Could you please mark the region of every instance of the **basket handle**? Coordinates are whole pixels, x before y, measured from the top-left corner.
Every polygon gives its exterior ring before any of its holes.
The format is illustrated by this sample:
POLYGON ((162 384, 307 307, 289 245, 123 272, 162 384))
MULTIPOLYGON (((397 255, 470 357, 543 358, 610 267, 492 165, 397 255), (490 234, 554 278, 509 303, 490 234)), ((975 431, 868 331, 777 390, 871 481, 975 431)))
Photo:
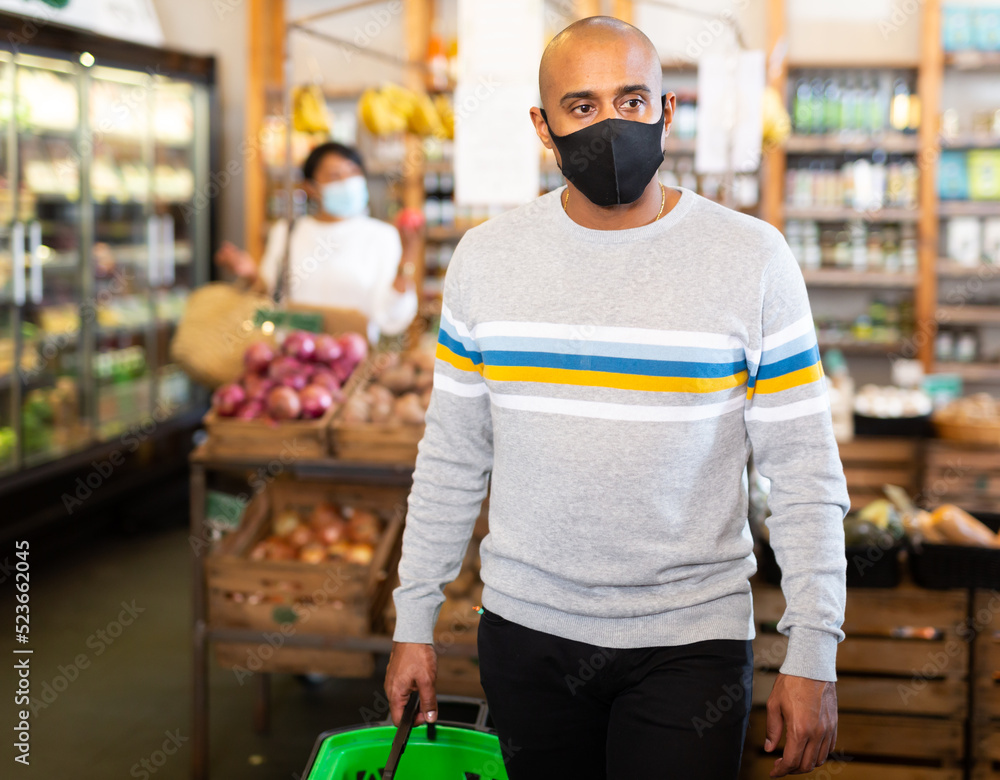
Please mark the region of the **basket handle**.
POLYGON ((393 740, 389 756, 382 774, 382 780, 390 780, 394 777, 414 723, 419 705, 419 692, 413 691, 404 709, 399 727, 393 740))

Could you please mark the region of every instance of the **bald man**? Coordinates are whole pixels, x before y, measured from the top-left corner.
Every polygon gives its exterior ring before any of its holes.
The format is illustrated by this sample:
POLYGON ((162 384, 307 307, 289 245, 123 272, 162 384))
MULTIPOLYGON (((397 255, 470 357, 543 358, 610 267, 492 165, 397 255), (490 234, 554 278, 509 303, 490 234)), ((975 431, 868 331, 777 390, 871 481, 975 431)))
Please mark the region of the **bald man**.
POLYGON ((731 780, 738 775, 751 701, 753 619, 749 578, 755 571, 744 474, 749 453, 772 484, 769 526, 788 606, 777 629, 788 637, 786 656, 768 702, 766 749, 774 750, 784 731, 787 742, 771 776, 806 773, 825 762, 836 741, 835 661, 845 603, 844 515, 849 507, 803 278, 780 233, 764 223, 726 209, 689 191, 663 188, 657 177, 676 97, 662 94, 660 57, 640 30, 610 18, 594 17, 569 26, 547 46, 540 68, 541 108, 529 112, 542 144, 553 150, 568 185, 466 233, 448 267, 433 393, 414 474, 395 601, 398 618, 385 686, 396 723, 412 690, 420 693, 420 722, 436 720, 434 628, 446 584, 457 576, 489 481, 490 533, 481 543, 483 594, 478 640, 480 672, 511 780, 661 778, 731 780))

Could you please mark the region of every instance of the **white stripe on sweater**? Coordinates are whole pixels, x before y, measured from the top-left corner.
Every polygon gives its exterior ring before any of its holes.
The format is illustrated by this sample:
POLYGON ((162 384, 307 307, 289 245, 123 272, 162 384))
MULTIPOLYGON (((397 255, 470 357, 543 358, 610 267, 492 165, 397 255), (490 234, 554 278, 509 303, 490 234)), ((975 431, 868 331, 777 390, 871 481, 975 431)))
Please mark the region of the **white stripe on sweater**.
POLYGON ((489 390, 479 374, 474 375, 479 377, 479 381, 471 383, 466 383, 460 382, 440 372, 435 372, 433 378, 433 384, 434 388, 459 396, 466 397, 476 397, 487 394, 489 390))
POLYGON ((715 418, 742 408, 745 403, 744 397, 737 397, 721 403, 686 406, 654 406, 632 405, 541 397, 492 393, 491 398, 494 405, 502 408, 520 411, 538 412, 596 419, 644 422, 662 422, 691 421, 715 418))
POLYGON ((826 392, 816 397, 779 406, 771 407, 753 406, 747 410, 745 417, 746 421, 760 421, 769 422, 790 420, 824 412, 829 409, 829 397, 826 392))

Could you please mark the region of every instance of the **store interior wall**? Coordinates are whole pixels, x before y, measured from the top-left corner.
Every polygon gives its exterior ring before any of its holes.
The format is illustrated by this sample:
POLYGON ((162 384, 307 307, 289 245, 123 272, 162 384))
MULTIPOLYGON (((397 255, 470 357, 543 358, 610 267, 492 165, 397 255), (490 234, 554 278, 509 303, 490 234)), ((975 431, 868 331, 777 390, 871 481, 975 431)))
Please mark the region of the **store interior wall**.
MULTIPOLYGON (((247 45, 247 3, 243 0, 217 0, 213 2, 179 2, 175 0, 153 0, 165 38, 164 47, 205 55, 214 55, 217 59, 217 97, 219 104, 218 118, 221 123, 218 169, 225 170, 229 161, 239 160, 239 149, 245 137, 244 116, 248 64, 247 45)), ((223 187, 217 202, 217 241, 230 240, 241 246, 244 234, 244 200, 243 175, 239 173, 223 187)))

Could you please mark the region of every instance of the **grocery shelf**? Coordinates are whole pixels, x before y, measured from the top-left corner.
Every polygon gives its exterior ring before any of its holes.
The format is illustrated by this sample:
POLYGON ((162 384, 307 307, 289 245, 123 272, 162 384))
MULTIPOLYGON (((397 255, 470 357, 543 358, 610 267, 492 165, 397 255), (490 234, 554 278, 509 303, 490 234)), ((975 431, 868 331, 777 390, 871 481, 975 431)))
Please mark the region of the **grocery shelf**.
POLYGON ((424 171, 432 173, 453 173, 454 169, 454 161, 441 159, 443 160, 427 160, 424 164, 424 171))
POLYGON ((1000 278, 1000 266, 983 263, 971 266, 961 264, 946 258, 941 258, 937 264, 937 274, 942 277, 951 278, 978 277, 984 279, 1000 278))
POLYGON ((963 216, 980 217, 1000 216, 1000 201, 941 201, 939 205, 939 216, 944 217, 959 217, 963 216))
POLYGON ((968 133, 949 137, 941 137, 941 144, 942 148, 951 149, 991 149, 1000 148, 1000 138, 987 133, 968 133))
POLYGON ((900 133, 892 133, 876 137, 866 137, 848 138, 838 135, 793 135, 786 141, 785 152, 792 154, 818 154, 869 153, 879 149, 891 153, 909 153, 916 154, 919 150, 919 140, 917 136, 900 133))
POLYGON ((906 343, 902 341, 883 342, 869 341, 864 341, 853 339, 819 339, 818 346, 820 350, 835 348, 847 352, 862 354, 882 355, 901 351, 906 343))
POLYGON ((428 241, 442 242, 455 240, 456 241, 463 237, 467 229, 461 228, 441 226, 429 226, 426 230, 426 237, 428 241))
POLYGON ((944 61, 945 66, 960 70, 1000 70, 1000 52, 962 51, 958 52, 945 52, 944 61))
POLYGON ((1000 306, 976 305, 968 305, 966 306, 938 306, 936 314, 938 324, 954 324, 1000 326, 1000 306))
POLYGON ((785 205, 785 215, 786 219, 809 220, 824 222, 844 222, 856 220, 884 223, 918 222, 920 212, 916 209, 892 208, 885 208, 869 211, 860 211, 851 208, 807 207, 800 207, 792 205, 785 205))
POLYGON ((867 271, 858 271, 838 269, 803 269, 802 273, 807 285, 821 287, 869 288, 876 287, 894 289, 910 289, 916 287, 918 276, 914 273, 902 273, 867 271))
POLYGON ((973 382, 1000 382, 1000 363, 970 363, 948 362, 937 362, 934 366, 935 373, 945 373, 959 375, 964 381, 973 382))

